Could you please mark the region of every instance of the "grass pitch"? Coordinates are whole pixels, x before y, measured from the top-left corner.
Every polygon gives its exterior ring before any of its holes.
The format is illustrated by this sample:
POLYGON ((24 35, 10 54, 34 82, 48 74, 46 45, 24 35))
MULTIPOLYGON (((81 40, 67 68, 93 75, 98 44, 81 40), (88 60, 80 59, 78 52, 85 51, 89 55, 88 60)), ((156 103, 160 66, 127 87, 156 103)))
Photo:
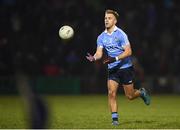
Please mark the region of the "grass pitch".
MULTIPOLYGON (((167 128, 171 129, 175 128, 180 129, 180 96, 174 95, 163 95, 155 96, 157 95, 152 96, 152 102, 150 106, 146 106, 141 99, 137 99, 132 101, 127 100, 124 95, 119 95, 118 99, 120 122, 119 126, 115 127, 111 125, 111 115, 108 108, 107 99, 107 95, 94 95, 72 96, 57 96, 45 96, 45 100, 47 103, 50 114, 49 115, 49 119, 48 128, 67 129, 82 129, 80 128, 89 129, 111 129, 116 128, 120 129, 129 128, 163 128, 163 129, 167 128)), ((25 107, 22 100, 19 96, 0 96, 0 128, 28 128, 28 113, 26 113, 25 107)))

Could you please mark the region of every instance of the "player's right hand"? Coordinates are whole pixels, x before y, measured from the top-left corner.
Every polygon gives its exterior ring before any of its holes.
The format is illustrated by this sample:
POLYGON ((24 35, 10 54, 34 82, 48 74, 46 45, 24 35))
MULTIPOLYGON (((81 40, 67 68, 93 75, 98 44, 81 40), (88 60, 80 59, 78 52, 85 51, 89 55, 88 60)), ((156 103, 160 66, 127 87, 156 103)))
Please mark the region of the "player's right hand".
POLYGON ((87 54, 86 58, 91 62, 95 61, 94 55, 93 57, 90 53, 87 53, 87 54))

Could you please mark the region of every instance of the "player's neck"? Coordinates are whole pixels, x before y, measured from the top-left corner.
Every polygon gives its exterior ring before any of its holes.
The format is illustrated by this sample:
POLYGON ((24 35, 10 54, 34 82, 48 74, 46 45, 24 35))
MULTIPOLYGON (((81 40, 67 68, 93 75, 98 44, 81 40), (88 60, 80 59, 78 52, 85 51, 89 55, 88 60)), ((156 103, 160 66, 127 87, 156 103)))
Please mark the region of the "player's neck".
POLYGON ((110 35, 112 33, 115 27, 115 25, 109 28, 106 28, 107 31, 110 35))

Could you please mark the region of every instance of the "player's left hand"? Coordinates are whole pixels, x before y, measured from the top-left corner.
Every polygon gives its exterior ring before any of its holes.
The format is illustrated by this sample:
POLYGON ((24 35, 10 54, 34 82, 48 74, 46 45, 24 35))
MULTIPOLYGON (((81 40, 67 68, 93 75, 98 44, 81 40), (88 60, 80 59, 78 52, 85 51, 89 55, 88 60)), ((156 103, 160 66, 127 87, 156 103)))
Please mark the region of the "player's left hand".
POLYGON ((103 62, 103 64, 108 64, 116 61, 115 57, 107 57, 103 62))

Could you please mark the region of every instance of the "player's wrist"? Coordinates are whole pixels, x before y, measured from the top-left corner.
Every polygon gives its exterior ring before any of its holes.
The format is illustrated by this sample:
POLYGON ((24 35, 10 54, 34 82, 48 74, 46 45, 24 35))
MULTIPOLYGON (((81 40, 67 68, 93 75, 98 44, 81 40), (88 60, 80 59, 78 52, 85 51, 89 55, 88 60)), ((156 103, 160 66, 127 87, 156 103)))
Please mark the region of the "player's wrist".
POLYGON ((93 57, 95 62, 97 59, 94 55, 93 57))
POLYGON ((117 55, 115 58, 115 61, 118 61, 119 59, 117 55))

